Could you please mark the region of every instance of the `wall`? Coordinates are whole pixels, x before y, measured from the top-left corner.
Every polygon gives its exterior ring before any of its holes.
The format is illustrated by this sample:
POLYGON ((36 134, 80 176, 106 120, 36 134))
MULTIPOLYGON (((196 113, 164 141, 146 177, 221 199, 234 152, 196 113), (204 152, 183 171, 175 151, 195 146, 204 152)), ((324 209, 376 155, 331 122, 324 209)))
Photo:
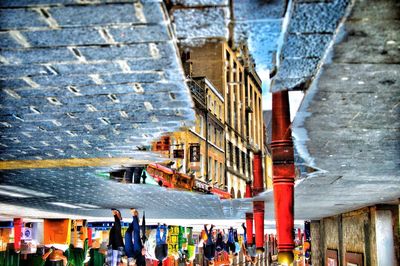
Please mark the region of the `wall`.
MULTIPOLYGON (((377 231, 376 222, 382 220, 382 212, 387 216, 388 212, 392 214, 392 228, 386 228, 386 232, 393 232, 392 239, 394 246, 391 254, 398 260, 399 256, 398 245, 399 247, 399 209, 398 205, 380 205, 365 208, 331 217, 327 217, 321 220, 311 222, 312 254, 312 259, 313 265, 325 265, 326 249, 338 250, 338 258, 340 261, 338 265, 347 265, 345 260, 346 252, 359 253, 363 253, 363 261, 364 265, 386 265, 384 264, 378 264, 377 236, 382 239, 382 230, 377 231)), ((390 253, 391 247, 386 247, 385 252, 390 253)))
POLYGON ((193 77, 199 77, 204 76, 208 78, 222 95, 224 95, 224 90, 223 81, 224 77, 223 70, 224 67, 222 43, 212 42, 213 43, 208 43, 201 47, 192 47, 189 49, 190 53, 190 60, 193 64, 192 65, 193 77))

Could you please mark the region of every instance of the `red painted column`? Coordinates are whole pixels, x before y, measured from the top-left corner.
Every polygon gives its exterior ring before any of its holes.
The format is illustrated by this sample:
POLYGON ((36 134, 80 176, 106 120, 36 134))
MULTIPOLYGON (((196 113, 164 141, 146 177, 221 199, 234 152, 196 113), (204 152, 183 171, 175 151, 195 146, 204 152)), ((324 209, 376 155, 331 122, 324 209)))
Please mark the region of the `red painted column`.
MULTIPOLYGON (((253 213, 246 213, 246 227, 247 242, 250 247, 253 243, 253 213)), ((252 198, 252 190, 251 181, 247 181, 246 183, 246 187, 245 198, 252 198)))
POLYGON ((14 218, 13 222, 14 228, 14 249, 17 251, 19 251, 21 247, 21 241, 22 231, 22 227, 23 223, 21 218, 14 218))
POLYGON ((295 172, 294 163, 293 144, 291 134, 291 128, 288 91, 273 93, 272 122, 272 140, 271 144, 273 165, 273 183, 275 210, 275 217, 277 230, 278 250, 278 262, 287 264, 293 262, 293 255, 294 243, 293 239, 294 215, 294 186, 295 172))
POLYGON ((91 247, 92 245, 92 240, 93 242, 92 235, 93 232, 91 227, 90 227, 88 228, 87 229, 87 234, 88 242, 88 246, 91 247))
MULTIPOLYGON (((255 238, 256 250, 260 253, 264 252, 264 201, 253 201, 253 210, 255 230, 255 238)), ((253 191, 255 197, 264 190, 264 185, 262 166, 262 156, 260 152, 254 154, 253 165, 253 173, 254 177, 253 186, 253 191)))

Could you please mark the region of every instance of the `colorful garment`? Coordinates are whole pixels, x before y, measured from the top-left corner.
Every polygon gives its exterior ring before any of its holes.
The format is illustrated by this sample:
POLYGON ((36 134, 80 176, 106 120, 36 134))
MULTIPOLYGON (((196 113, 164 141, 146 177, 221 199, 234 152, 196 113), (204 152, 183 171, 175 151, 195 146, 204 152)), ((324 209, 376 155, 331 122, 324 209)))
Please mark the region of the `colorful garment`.
POLYGON ((105 261, 105 255, 99 252, 99 249, 91 249, 90 252, 90 257, 89 266, 103 266, 103 265, 105 261))
POLYGON ((111 247, 110 246, 107 252, 106 263, 107 266, 114 266, 118 265, 118 263, 122 262, 122 258, 124 254, 124 249, 123 247, 119 247, 118 250, 111 249, 113 248, 111 247))
POLYGON ((84 261, 85 261, 88 250, 88 239, 85 239, 84 244, 84 248, 76 248, 71 244, 69 248, 69 249, 66 250, 64 254, 67 257, 68 261, 68 265, 75 266, 84 266, 84 261))

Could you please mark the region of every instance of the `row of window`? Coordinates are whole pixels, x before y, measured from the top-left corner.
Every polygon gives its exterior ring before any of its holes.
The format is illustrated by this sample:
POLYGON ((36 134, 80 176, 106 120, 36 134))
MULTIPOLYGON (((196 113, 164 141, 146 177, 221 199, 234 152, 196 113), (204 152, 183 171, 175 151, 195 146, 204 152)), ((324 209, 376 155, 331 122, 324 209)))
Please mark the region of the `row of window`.
POLYGON ((243 95, 243 85, 242 83, 244 74, 239 70, 235 61, 233 63, 233 68, 229 69, 231 57, 230 53, 226 50, 226 78, 227 84, 225 89, 226 91, 226 122, 238 131, 241 135, 246 136, 248 135, 254 142, 260 146, 262 145, 262 139, 261 135, 262 129, 262 116, 261 95, 257 93, 255 85, 251 81, 245 89, 244 87, 245 95, 243 95), (245 111, 245 107, 251 107, 252 110, 246 118, 247 113, 245 111), (238 72, 239 74, 239 80, 236 79, 238 72), (233 80, 231 80, 231 76, 234 76, 233 80), (249 128, 247 132, 245 127, 249 128))
POLYGON ((250 158, 246 153, 242 151, 230 141, 227 141, 226 152, 227 166, 228 166, 234 169, 240 173, 244 175, 249 175, 249 177, 252 170, 252 165, 250 159, 250 158))
MULTIPOLYGON (((224 142, 223 143, 224 135, 224 131, 216 127, 215 127, 213 123, 208 123, 208 135, 207 137, 208 141, 212 143, 218 147, 223 148, 224 142)), ((204 138, 205 138, 205 119, 202 115, 196 114, 196 122, 194 130, 195 132, 204 138)))
POLYGON ((217 100, 213 100, 212 97, 208 96, 207 97, 207 106, 209 111, 214 115, 221 121, 223 121, 223 117, 224 115, 223 110, 224 108, 223 103, 219 103, 217 100))

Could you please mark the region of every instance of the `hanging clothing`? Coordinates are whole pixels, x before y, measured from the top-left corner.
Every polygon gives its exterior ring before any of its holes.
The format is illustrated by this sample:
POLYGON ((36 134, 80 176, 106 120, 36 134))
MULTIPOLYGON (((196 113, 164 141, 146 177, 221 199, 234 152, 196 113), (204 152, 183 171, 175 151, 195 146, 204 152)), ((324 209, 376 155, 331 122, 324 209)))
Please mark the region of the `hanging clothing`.
POLYGON ((110 231, 109 242, 109 247, 111 246, 113 250, 119 250, 120 247, 124 248, 124 244, 121 231, 121 222, 118 216, 116 215, 114 215, 114 224, 111 229, 110 231))
POLYGON ((213 242, 212 233, 213 226, 210 227, 210 231, 209 229, 208 231, 206 225, 204 225, 205 230, 207 234, 207 241, 203 248, 204 256, 210 261, 214 260, 215 254, 215 243, 213 242))
POLYGON ((8 249, 5 251, 0 252, 0 265, 9 266, 19 266, 20 258, 20 253, 16 253, 14 249, 8 249))
POLYGON ((125 248, 121 247, 117 249, 119 250, 114 250, 110 248, 108 249, 106 259, 106 265, 109 266, 116 266, 120 263, 122 262, 122 258, 124 254, 124 249, 125 248))
POLYGON ((244 245, 247 249, 247 229, 244 223, 243 222, 242 227, 244 231, 243 237, 244 245))
POLYGON ((133 216, 132 222, 129 226, 125 234, 125 250, 126 254, 128 257, 128 259, 135 259, 138 266, 145 265, 145 258, 143 254, 142 253, 143 248, 142 237, 145 236, 141 236, 139 221, 138 216, 133 216))
POLYGON ((234 229, 231 227, 228 231, 228 243, 227 241, 228 248, 228 252, 236 253, 234 252, 236 252, 235 241, 234 233, 234 229))
POLYGON ((106 265, 113 266, 119 265, 117 264, 121 262, 122 262, 122 258, 124 254, 124 245, 122 237, 121 229, 121 225, 119 217, 116 215, 114 215, 115 222, 110 231, 109 244, 106 259, 106 265))
POLYGON ((221 231, 219 231, 217 235, 216 246, 216 250, 217 252, 221 252, 224 248, 223 236, 221 231))
POLYGON ((187 253, 187 260, 189 261, 193 261, 195 258, 195 248, 196 250, 195 244, 193 238, 193 228, 190 227, 188 228, 189 232, 188 236, 187 253))
POLYGON ((44 222, 44 244, 47 245, 52 245, 57 244, 68 245, 70 244, 71 234, 71 220, 67 219, 45 219, 44 222))
POLYGON ((153 260, 157 260, 155 253, 156 243, 156 229, 155 231, 154 229, 150 231, 147 241, 145 243, 145 248, 146 252, 145 257, 147 259, 153 260))
POLYGON ((91 249, 90 250, 90 257, 89 266, 103 266, 103 265, 105 261, 105 255, 99 252, 99 249, 95 249, 93 248, 91 249))
POLYGON ((68 265, 75 266, 84 266, 84 264, 88 250, 88 239, 85 239, 83 248, 75 248, 71 243, 69 249, 67 249, 64 253, 68 260, 68 265))
POLYGON ((166 241, 168 232, 168 227, 165 225, 159 225, 157 228, 156 236, 156 240, 155 255, 158 261, 161 262, 165 260, 168 256, 168 245, 166 241), (163 230, 163 234, 161 236, 161 229, 163 230))

